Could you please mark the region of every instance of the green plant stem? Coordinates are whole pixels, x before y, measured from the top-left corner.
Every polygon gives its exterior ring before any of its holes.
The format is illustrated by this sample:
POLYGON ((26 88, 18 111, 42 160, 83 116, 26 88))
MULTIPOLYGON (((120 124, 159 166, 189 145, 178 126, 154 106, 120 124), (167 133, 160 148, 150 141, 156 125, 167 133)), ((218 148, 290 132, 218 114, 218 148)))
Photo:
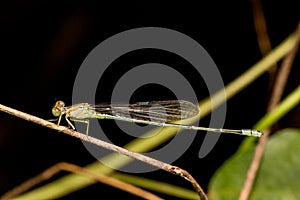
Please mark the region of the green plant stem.
POLYGON ((198 196, 196 192, 167 183, 149 179, 144 178, 137 176, 130 175, 121 173, 114 173, 113 176, 115 178, 128 183, 134 185, 150 190, 158 192, 179 198, 184 199, 197 199, 198 196))
MULTIPOLYGON (((235 95, 251 83, 275 64, 280 60, 288 53, 289 53, 294 46, 296 39, 295 34, 292 34, 287 38, 278 46, 266 56, 254 65, 248 70, 230 83, 225 87, 225 93, 228 100, 235 95)), ((208 114, 214 109, 223 104, 226 99, 224 99, 224 90, 219 90, 218 92, 200 102, 199 105, 201 112, 202 117, 208 114)))
POLYGON ((297 105, 300 103, 300 86, 298 86, 295 90, 286 97, 275 109, 265 115, 254 127, 254 128, 258 129, 263 130, 267 128, 272 126, 275 123, 283 116, 291 110, 297 105))

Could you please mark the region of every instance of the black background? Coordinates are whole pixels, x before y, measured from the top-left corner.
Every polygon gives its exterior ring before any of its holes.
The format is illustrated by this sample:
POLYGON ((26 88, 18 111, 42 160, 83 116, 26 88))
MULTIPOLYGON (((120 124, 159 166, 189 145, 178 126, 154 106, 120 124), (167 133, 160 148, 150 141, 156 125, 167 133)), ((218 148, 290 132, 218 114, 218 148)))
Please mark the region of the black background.
MULTIPOLYGON (((73 83, 81 63, 92 49, 104 40, 120 32, 134 28, 152 26, 169 28, 190 36, 205 48, 219 68, 225 85, 237 77, 262 57, 258 48, 250 1, 244 1, 220 2, 222 1, 176 3, 172 2, 149 1, 111 2, 78 1, 68 2, 42 1, 11 1, 0 6, 0 42, 1 54, 0 103, 46 119, 52 119, 51 109, 56 100, 63 99, 67 104, 71 103, 73 83)), ((63 161, 85 166, 95 160, 78 140, 0 112, 0 195, 8 190, 56 163, 63 161)), ((206 191, 209 180, 215 171, 237 148, 243 137, 234 135, 222 135, 212 152, 202 160, 197 157, 204 136, 200 134, 189 149, 175 164, 189 171, 206 191)), ((236 128, 251 128, 265 112, 267 100, 268 77, 266 73, 254 83, 227 102, 227 115, 225 127, 236 128)), ((276 46, 296 28, 299 18, 299 10, 293 1, 265 1, 263 5, 272 46, 276 46)), ((106 72, 105 87, 101 86, 101 95, 97 96, 97 101, 109 101, 111 90, 118 79, 114 78, 127 72, 116 69, 123 64, 133 66, 154 61, 176 67, 181 64, 187 64, 175 55, 155 51, 134 52, 113 64, 112 70, 106 72)), ((98 198, 103 195, 112 197, 135 198, 131 195, 101 184, 95 184, 60 199, 98 198)), ((164 88, 153 85, 142 88, 133 95, 132 100, 154 100, 172 98, 172 93, 164 88)), ((161 171, 156 171, 142 176, 192 188, 181 179, 161 171)), ((199 100, 207 95, 206 86, 199 83, 191 73, 187 78, 199 92, 199 100)), ((299 69, 293 69, 288 92, 298 83, 297 76, 299 69)), ((285 119, 287 126, 294 125, 287 123, 291 120, 285 119)), ((209 119, 204 119, 203 124, 207 123, 209 119)))

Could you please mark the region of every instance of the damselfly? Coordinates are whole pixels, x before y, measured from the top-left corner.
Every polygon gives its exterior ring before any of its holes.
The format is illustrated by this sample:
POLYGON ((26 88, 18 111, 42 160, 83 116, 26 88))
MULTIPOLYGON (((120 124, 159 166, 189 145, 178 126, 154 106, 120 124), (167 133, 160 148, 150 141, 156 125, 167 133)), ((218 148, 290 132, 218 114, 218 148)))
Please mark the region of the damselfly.
POLYGON ((86 103, 81 103, 68 106, 67 107, 63 101, 57 101, 52 110, 54 116, 58 117, 58 125, 60 124, 62 116, 65 115, 65 118, 69 126, 73 129, 75 129, 74 125, 69 120, 87 123, 87 134, 89 127, 89 122, 88 118, 109 119, 119 120, 124 121, 158 126, 173 127, 184 129, 207 131, 213 132, 228 133, 250 136, 261 137, 263 133, 257 130, 245 129, 235 130, 231 129, 211 128, 195 126, 173 123, 172 122, 186 119, 194 117, 200 113, 197 106, 190 102, 182 100, 168 100, 166 101, 155 101, 141 102, 130 104, 110 104, 102 103, 104 104, 93 105, 86 103))

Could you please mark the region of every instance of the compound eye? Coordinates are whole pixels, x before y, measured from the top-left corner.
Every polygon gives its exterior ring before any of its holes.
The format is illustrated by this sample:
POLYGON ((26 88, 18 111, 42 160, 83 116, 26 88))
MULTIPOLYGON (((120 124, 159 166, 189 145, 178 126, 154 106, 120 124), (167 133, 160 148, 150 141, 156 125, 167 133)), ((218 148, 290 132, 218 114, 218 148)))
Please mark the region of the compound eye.
POLYGON ((56 107, 53 107, 52 112, 52 114, 56 117, 60 116, 61 114, 61 110, 56 107))
POLYGON ((65 105, 66 104, 62 101, 60 100, 58 101, 57 101, 54 107, 64 107, 65 105))
POLYGON ((52 109, 52 114, 57 117, 58 115, 59 117, 62 113, 62 109, 64 108, 65 104, 63 101, 57 101, 55 105, 52 109))

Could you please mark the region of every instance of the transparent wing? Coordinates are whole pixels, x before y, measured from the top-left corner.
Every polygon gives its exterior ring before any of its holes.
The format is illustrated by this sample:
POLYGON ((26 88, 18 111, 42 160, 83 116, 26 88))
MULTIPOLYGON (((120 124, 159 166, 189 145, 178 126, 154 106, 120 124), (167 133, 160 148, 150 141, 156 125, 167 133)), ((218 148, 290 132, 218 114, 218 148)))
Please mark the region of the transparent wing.
POLYGON ((94 110, 98 113, 104 115, 108 115, 117 117, 122 118, 141 120, 146 121, 159 122, 161 123, 166 122, 170 122, 189 118, 193 117, 199 113, 197 106, 190 102, 182 100, 169 100, 165 101, 155 101, 141 102, 130 104, 99 104, 94 106, 90 104, 90 109, 94 110))

